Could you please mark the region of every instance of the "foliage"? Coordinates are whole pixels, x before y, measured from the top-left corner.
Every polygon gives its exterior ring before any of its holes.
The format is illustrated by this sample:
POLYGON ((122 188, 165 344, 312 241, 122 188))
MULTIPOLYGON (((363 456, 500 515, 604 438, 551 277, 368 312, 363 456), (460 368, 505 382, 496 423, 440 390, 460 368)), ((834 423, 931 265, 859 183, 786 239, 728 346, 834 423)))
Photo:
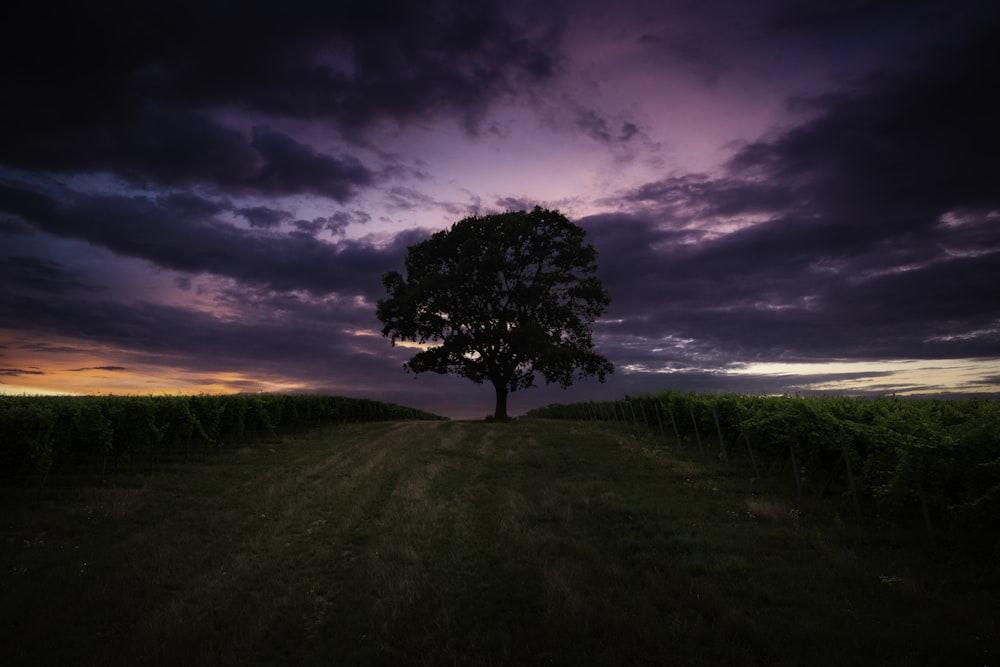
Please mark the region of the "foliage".
POLYGON ((236 394, 232 395, 163 396, 69 396, 49 397, 0 395, 0 477, 25 478, 34 474, 98 463, 103 473, 108 463, 117 465, 125 461, 133 462, 137 456, 152 466, 158 458, 176 452, 190 453, 277 437, 309 427, 348 422, 408 419, 441 419, 435 415, 411 408, 373 400, 317 395, 236 394))
POLYGON ((529 412, 528 417, 624 421, 645 432, 656 432, 684 447, 711 439, 718 448, 720 458, 742 457, 756 469, 787 471, 790 464, 799 491, 813 489, 825 494, 836 483, 857 510, 888 518, 922 511, 932 542, 935 522, 958 525, 995 525, 1000 511, 1000 402, 981 399, 951 400, 887 397, 880 398, 759 396, 730 394, 712 395, 667 391, 656 394, 611 401, 546 406, 529 412))
POLYGON ((602 381, 614 369, 608 360, 594 352, 590 326, 606 309, 611 299, 596 275, 597 252, 585 239, 585 231, 557 212, 536 207, 530 212, 523 211, 465 218, 427 240, 410 247, 405 263, 406 277, 393 270, 382 277, 389 297, 378 302, 377 316, 384 325, 382 333, 395 342, 437 343, 416 354, 404 367, 413 373, 430 372, 459 375, 479 384, 490 381, 497 393, 496 419, 506 418, 506 400, 508 393, 533 386, 537 376, 566 387, 577 377, 596 376, 602 381))

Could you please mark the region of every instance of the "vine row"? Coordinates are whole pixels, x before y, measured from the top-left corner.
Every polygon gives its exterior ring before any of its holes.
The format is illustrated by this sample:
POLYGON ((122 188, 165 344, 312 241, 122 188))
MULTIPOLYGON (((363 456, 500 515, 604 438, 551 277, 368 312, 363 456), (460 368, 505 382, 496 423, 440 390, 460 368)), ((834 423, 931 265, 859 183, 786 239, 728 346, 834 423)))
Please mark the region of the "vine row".
POLYGON ((796 493, 840 491, 855 513, 890 517, 919 510, 933 545, 936 522, 969 527, 997 526, 1000 513, 1000 401, 981 399, 956 400, 885 397, 776 397, 730 394, 712 395, 667 391, 611 401, 551 405, 528 412, 528 417, 616 422, 626 424, 639 435, 647 435, 751 469, 756 476, 781 475, 795 484, 796 493))
POLYGON ((151 468, 157 460, 179 454, 185 456, 278 437, 320 425, 387 420, 444 419, 436 415, 391 403, 365 399, 320 395, 237 394, 231 395, 159 396, 22 396, 0 395, 0 477, 25 479, 40 473, 43 483, 49 472, 99 464, 103 475, 108 465, 145 461, 151 468))

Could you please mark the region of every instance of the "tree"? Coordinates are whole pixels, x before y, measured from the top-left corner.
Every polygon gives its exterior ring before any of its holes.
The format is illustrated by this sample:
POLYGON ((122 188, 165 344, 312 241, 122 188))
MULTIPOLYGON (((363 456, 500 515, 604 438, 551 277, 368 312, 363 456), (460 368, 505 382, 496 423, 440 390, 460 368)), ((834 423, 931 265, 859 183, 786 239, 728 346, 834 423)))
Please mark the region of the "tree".
POLYGON ((568 388, 576 377, 597 376, 602 383, 614 367, 606 358, 594 352, 590 326, 605 311, 611 299, 596 274, 597 251, 585 239, 585 231, 557 211, 536 207, 532 210, 469 217, 409 248, 405 263, 406 278, 393 270, 381 278, 389 297, 378 302, 377 316, 384 325, 381 333, 393 342, 406 341, 428 346, 403 365, 412 373, 430 372, 459 375, 479 384, 490 382, 496 390, 495 419, 506 419, 508 393, 533 386, 537 375, 568 388))

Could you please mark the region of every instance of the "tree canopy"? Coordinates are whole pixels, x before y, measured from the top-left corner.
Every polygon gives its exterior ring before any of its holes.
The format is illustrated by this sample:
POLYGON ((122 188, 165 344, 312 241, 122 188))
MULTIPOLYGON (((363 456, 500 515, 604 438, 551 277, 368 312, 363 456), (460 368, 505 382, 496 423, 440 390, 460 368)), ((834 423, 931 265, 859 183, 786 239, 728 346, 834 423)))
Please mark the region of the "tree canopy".
POLYGON ((537 376, 567 388, 577 377, 597 376, 602 383, 613 370, 612 363, 594 351, 590 326, 609 306, 610 296, 596 275, 597 252, 585 239, 585 231, 559 212, 536 207, 532 210, 469 217, 409 248, 405 263, 406 277, 393 270, 381 278, 389 297, 378 302, 377 315, 384 326, 381 333, 393 342, 408 341, 428 346, 403 365, 409 371, 459 375, 479 384, 490 382, 496 390, 495 419, 505 419, 508 393, 533 386, 537 376))

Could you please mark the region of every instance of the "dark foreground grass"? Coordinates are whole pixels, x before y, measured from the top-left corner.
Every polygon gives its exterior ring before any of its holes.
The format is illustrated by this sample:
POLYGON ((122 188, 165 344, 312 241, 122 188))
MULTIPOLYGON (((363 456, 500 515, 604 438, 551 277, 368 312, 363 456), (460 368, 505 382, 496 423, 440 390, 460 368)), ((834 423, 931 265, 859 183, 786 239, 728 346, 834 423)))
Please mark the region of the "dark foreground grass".
POLYGON ((164 467, 145 477, 120 473, 102 488, 92 479, 51 479, 44 491, 8 485, 0 489, 0 626, 4 664, 182 665, 483 664, 810 665, 990 665, 1000 661, 996 575, 986 562, 947 552, 934 560, 912 530, 844 518, 836 501, 791 502, 794 496, 731 468, 678 455, 603 427, 563 422, 523 421, 513 423, 419 422, 338 427, 194 464, 164 467))

